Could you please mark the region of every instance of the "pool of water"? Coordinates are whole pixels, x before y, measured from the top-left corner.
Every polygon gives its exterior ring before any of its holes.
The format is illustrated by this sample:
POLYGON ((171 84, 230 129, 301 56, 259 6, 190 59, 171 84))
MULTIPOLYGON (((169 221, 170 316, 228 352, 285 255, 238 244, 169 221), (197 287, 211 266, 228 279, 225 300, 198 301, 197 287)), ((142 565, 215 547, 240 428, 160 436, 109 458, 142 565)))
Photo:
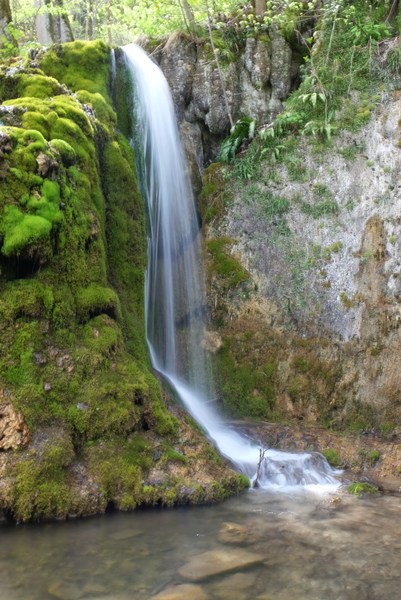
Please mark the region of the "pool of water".
POLYGON ((147 600, 171 586, 188 583, 179 570, 195 557, 209 551, 254 553, 258 557, 257 564, 238 568, 228 573, 217 574, 194 584, 201 586, 203 597, 212 600, 393 600, 400 597, 401 581, 401 498, 394 496, 363 498, 350 497, 340 492, 335 496, 323 496, 306 492, 286 495, 259 490, 254 490, 216 506, 186 507, 168 510, 150 510, 127 514, 112 514, 93 519, 31 526, 4 526, 0 528, 0 600, 48 600, 56 598, 67 600, 147 600))

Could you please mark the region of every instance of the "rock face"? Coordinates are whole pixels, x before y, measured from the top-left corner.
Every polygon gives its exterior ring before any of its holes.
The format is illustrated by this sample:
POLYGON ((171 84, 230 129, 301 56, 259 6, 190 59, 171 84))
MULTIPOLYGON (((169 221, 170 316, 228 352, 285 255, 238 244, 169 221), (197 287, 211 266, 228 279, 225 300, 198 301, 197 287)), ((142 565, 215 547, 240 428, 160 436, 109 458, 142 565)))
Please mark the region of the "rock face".
MULTIPOLYGON (((333 138, 333 146, 316 154, 307 138, 301 139, 291 159, 274 165, 262 165, 258 180, 237 187, 233 201, 209 222, 208 234, 213 239, 231 240, 225 253, 248 270, 249 279, 228 291, 215 269, 216 252, 211 258, 211 304, 217 331, 224 343, 215 355, 221 395, 243 399, 233 407, 238 413, 269 417, 270 411, 309 423, 324 423, 339 428, 350 426, 357 430, 396 431, 401 415, 400 401, 401 341, 400 283, 401 231, 399 213, 401 153, 399 148, 401 99, 397 91, 382 97, 368 123, 357 133, 345 132, 333 138), (284 216, 268 206, 270 201, 286 208, 284 216), (228 373, 233 373, 235 382, 230 383, 228 373), (237 370, 242 372, 241 378, 235 376, 237 370)), ((225 192, 216 166, 212 185, 205 180, 211 193, 209 206, 225 192)))
POLYGON ((215 501, 247 486, 247 481, 214 455, 212 447, 184 421, 184 415, 169 413, 159 384, 149 370, 145 334, 143 289, 146 264, 145 211, 136 180, 134 157, 128 142, 117 130, 117 118, 109 99, 110 49, 101 42, 72 42, 41 52, 28 64, 0 65, 0 389, 0 510, 20 521, 83 516, 104 512, 111 501, 115 507, 131 511, 135 506, 215 501))
POLYGON ((16 449, 27 444, 29 440, 29 431, 24 421, 22 414, 15 410, 11 404, 4 403, 6 404, 0 404, 0 450, 5 450, 16 449))
MULTIPOLYGON (((222 82, 208 41, 197 44, 182 34, 173 34, 164 45, 160 47, 153 54, 169 82, 179 121, 182 125, 182 136, 185 146, 187 135, 191 138, 192 155, 203 157, 203 161, 189 160, 192 165, 197 164, 199 169, 217 155, 219 141, 228 134, 230 127, 229 117, 223 98, 222 82)), ((243 116, 253 117, 259 122, 267 122, 282 109, 282 101, 288 94, 298 74, 299 59, 282 36, 272 27, 268 37, 265 33, 258 38, 247 38, 242 47, 231 60, 220 59, 220 63, 229 109, 234 121, 243 116)))

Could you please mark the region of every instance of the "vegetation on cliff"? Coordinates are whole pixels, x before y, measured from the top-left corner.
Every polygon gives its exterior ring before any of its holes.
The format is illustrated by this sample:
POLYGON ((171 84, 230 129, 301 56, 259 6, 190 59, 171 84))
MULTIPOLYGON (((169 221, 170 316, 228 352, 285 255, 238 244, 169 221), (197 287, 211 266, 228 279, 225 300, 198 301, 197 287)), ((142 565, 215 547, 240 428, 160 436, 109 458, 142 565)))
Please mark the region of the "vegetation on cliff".
POLYGON ((224 164, 212 165, 205 173, 202 199, 203 215, 208 227, 208 245, 213 249, 220 240, 231 239, 230 256, 249 269, 248 283, 240 281, 228 291, 219 278, 214 254, 209 252, 208 261, 213 327, 222 338, 214 359, 220 398, 229 411, 239 415, 262 416, 272 419, 298 419, 335 428, 383 432, 394 431, 399 416, 394 385, 396 372, 389 366, 399 359, 394 325, 385 326, 397 304, 397 293, 384 268, 384 260, 394 260, 398 252, 392 228, 397 227, 390 208, 396 200, 391 188, 397 176, 390 155, 383 154, 382 136, 397 148, 398 136, 396 117, 392 117, 400 84, 399 16, 396 3, 355 2, 324 3, 312 31, 302 30, 302 21, 286 21, 293 27, 288 42, 302 45, 305 59, 299 73, 299 85, 284 102, 284 109, 277 117, 258 123, 252 135, 239 136, 241 120, 223 145, 224 164), (369 169, 381 180, 380 188, 370 183, 366 190, 362 180, 373 181, 369 169), (354 224, 366 218, 361 233, 354 224), (242 373, 235 389, 235 373, 242 373))
POLYGON ((167 411, 159 386, 150 371, 145 340, 143 294, 146 259, 145 210, 137 187, 132 149, 116 128, 117 121, 109 98, 110 54, 108 46, 100 42, 72 42, 40 53, 28 64, 3 65, 0 75, 0 179, 0 403, 17 409, 29 433, 6 452, 0 450, 0 507, 18 520, 98 513, 112 505, 124 510, 143 504, 210 501, 243 488, 246 482, 228 469, 222 462, 208 459, 209 444, 198 434, 188 435, 189 425, 167 411), (194 465, 205 471, 193 488, 194 465), (177 456, 185 463, 177 466, 177 456))

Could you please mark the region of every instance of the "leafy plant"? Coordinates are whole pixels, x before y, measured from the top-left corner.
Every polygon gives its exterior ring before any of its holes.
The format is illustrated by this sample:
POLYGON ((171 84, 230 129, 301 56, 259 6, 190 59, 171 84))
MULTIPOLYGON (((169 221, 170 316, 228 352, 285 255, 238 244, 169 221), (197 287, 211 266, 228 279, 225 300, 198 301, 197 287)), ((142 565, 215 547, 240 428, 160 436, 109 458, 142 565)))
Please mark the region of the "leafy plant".
POLYGON ((364 482, 357 482, 348 486, 347 489, 349 493, 359 496, 363 494, 372 494, 376 493, 380 490, 379 489, 376 485, 364 482))
POLYGON ((249 117, 243 117, 236 122, 229 135, 223 142, 220 150, 219 159, 223 162, 229 162, 233 160, 238 150, 245 141, 253 139, 255 131, 255 120, 249 117))
POLYGON ((18 40, 24 35, 22 31, 14 27, 13 23, 9 23, 3 30, 3 33, 0 39, 0 58, 3 59, 10 58, 16 54, 16 50, 18 46, 18 40))

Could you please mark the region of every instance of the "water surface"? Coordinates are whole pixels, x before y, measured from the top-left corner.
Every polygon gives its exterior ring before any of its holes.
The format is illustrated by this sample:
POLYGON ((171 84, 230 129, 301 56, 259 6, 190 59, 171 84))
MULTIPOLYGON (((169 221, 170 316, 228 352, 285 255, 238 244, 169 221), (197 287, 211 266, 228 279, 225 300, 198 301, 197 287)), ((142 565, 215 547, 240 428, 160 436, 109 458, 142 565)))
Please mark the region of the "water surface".
POLYGON ((169 586, 184 583, 177 570, 192 557, 213 549, 229 549, 242 546, 222 543, 219 533, 225 523, 230 522, 245 528, 246 536, 242 548, 263 556, 264 563, 235 573, 221 575, 201 583, 210 600, 391 600, 399 598, 401 583, 401 498, 392 496, 357 498, 346 496, 324 497, 304 492, 287 496, 262 490, 249 492, 216 506, 188 507, 166 510, 150 510, 127 514, 113 514, 94 519, 30 526, 0 527, 0 596, 1 600, 49 600, 56 597, 68 599, 145 600, 169 586))

